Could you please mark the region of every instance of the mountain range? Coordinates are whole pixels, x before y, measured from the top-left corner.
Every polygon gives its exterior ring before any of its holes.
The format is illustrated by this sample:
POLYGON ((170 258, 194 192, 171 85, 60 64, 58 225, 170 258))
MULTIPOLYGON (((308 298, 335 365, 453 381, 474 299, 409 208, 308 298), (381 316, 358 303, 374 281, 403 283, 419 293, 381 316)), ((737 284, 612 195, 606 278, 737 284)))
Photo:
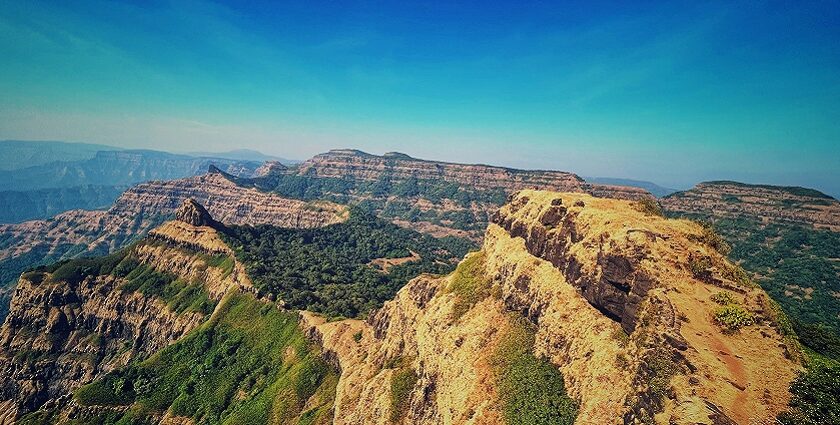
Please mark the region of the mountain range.
POLYGON ((0 271, 9 308, 0 331, 0 368, 7 380, 0 388, 0 423, 114 424, 118 423, 499 424, 749 424, 753 423, 826 424, 839 423, 840 365, 840 202, 813 189, 713 181, 667 195, 559 171, 543 171, 421 160, 397 152, 378 155, 340 148, 296 164, 212 159, 144 151, 99 152, 65 167, 39 164, 28 176, 53 175, 53 183, 109 178, 128 186, 107 209, 65 211, 45 219, 0 225, 0 271), (133 172, 120 175, 105 163, 133 172))

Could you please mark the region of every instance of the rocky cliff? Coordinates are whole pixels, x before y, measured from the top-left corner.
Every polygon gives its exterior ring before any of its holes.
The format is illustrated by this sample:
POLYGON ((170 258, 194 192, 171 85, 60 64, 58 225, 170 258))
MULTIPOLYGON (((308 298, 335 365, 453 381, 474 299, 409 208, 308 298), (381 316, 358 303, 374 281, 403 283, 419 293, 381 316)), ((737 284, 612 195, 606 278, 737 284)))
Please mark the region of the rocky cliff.
POLYGON ((523 190, 493 216, 480 251, 470 255, 451 276, 422 276, 411 282, 366 321, 350 320, 331 322, 304 312, 302 325, 342 372, 336 389, 335 416, 336 424, 401 423, 522 423, 536 414, 555 423, 599 424, 638 423, 689 424, 771 423, 789 400, 788 388, 799 367, 795 345, 787 343, 779 328, 777 314, 764 291, 739 278, 738 270, 709 244, 703 228, 691 222, 645 215, 628 202, 587 196, 523 190), (551 369, 562 372, 562 384, 550 386, 551 369), (564 390, 577 406, 573 409, 559 394, 564 390), (556 388, 556 393, 546 395, 544 388, 556 388), (730 320, 733 314, 745 320, 730 320))
MULTIPOLYGON (((219 171, 198 176, 168 181, 155 181, 134 186, 123 193, 109 210, 103 211, 69 211, 47 220, 38 220, 8 225, 0 225, 0 261, 26 257, 31 253, 53 261, 85 252, 100 254, 111 252, 140 237, 172 215, 185 200, 191 198, 203 204, 218 221, 231 224, 270 224, 282 227, 309 228, 322 226, 343 221, 347 217, 345 208, 334 203, 313 201, 309 202, 285 198, 276 194, 239 186, 219 171)), ((23 270, 17 270, 16 276, 23 270)))
POLYGON ((522 170, 479 164, 461 164, 417 159, 401 153, 392 152, 379 156, 352 149, 338 149, 317 155, 299 165, 296 172, 300 175, 315 176, 325 178, 351 178, 362 181, 376 181, 386 177, 393 185, 411 179, 452 183, 481 190, 500 189, 510 192, 525 189, 538 189, 571 192, 586 192, 601 196, 625 199, 636 199, 650 194, 641 189, 624 186, 601 185, 588 183, 573 173, 558 171, 532 170, 522 170))
POLYGON ((661 200, 663 207, 668 211, 675 214, 691 214, 712 215, 716 217, 744 217, 758 220, 764 223, 802 224, 840 232, 840 202, 835 199, 816 190, 797 187, 789 187, 745 184, 735 182, 721 181, 701 183, 690 190, 669 195, 661 200))
MULTIPOLYGON (((145 357, 162 349, 205 321, 226 292, 234 287, 249 291, 251 286, 242 266, 236 262, 213 228, 200 223, 179 220, 167 223, 151 232, 150 237, 126 249, 103 258, 74 260, 26 273, 21 278, 13 295, 10 314, 0 330, 0 369, 4 377, 0 399, 0 424, 11 423, 20 414, 39 409, 55 409, 68 404, 73 390, 132 360, 145 357)), ((188 201, 180 212, 196 211, 196 203, 188 201)))

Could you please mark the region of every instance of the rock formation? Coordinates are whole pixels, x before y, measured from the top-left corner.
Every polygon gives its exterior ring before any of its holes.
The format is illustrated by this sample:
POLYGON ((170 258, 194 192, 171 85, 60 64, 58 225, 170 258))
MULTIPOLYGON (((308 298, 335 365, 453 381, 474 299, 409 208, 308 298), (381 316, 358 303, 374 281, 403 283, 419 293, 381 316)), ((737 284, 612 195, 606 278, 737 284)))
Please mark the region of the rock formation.
POLYGON ((303 176, 315 176, 325 178, 352 178, 361 181, 375 181, 387 176, 391 183, 397 183, 413 178, 420 180, 427 180, 456 183, 468 188, 481 189, 502 189, 509 192, 525 189, 538 189, 571 192, 587 192, 600 196, 624 199, 636 199, 650 195, 644 190, 633 187, 589 184, 573 173, 558 171, 534 170, 522 170, 479 164, 461 164, 417 159, 401 153, 391 152, 381 156, 372 155, 361 151, 349 149, 338 149, 317 155, 298 166, 297 174, 303 176))
POLYGON ((59 409, 69 402, 72 391, 116 368, 159 351, 208 319, 210 311, 188 306, 177 307, 179 297, 195 292, 176 289, 176 295, 133 287, 132 276, 147 270, 169 275, 178 280, 167 284, 181 288, 200 287, 196 301, 212 308, 232 286, 254 292, 242 265, 235 261, 229 248, 219 239, 216 230, 204 225, 215 222, 203 207, 188 199, 178 211, 179 221, 171 221, 152 231, 150 237, 120 253, 105 258, 116 258, 110 270, 91 273, 89 265, 81 264, 77 275, 64 273, 62 268, 28 272, 22 276, 12 298, 10 314, 0 330, 0 370, 5 379, 0 391, 0 424, 10 424, 21 414, 39 409, 59 409), (229 259, 229 264, 209 263, 209 255, 229 259))
POLYGON ((208 211, 201 205, 192 198, 188 198, 183 203, 175 212, 175 219, 194 226, 207 226, 212 227, 215 223, 208 211))
POLYGON ((545 358, 562 371, 568 393, 579 402, 578 424, 662 423, 675 424, 727 424, 771 421, 789 400, 788 387, 799 366, 780 332, 766 293, 755 287, 736 284, 725 277, 732 264, 700 240, 702 229, 692 222, 647 216, 627 202, 579 195, 523 190, 493 217, 481 250, 464 261, 477 266, 482 296, 459 290, 458 271, 447 277, 422 276, 411 282, 366 321, 350 320, 331 322, 304 312, 303 325, 314 339, 320 342, 342 371, 336 394, 335 424, 388 423, 390 384, 404 367, 418 376, 408 398, 408 407, 400 423, 501 423, 505 396, 494 383, 493 354, 519 317, 535 326, 533 353, 545 358), (718 306, 711 297, 724 292, 757 319, 755 324, 733 332, 724 331, 712 318, 718 306), (707 258, 704 271, 694 271, 691 258, 707 258))
POLYGON ((701 183, 690 190, 669 195, 660 201, 667 211, 677 214, 696 214, 707 215, 711 213, 716 217, 726 217, 730 218, 745 217, 757 219, 764 223, 802 224, 840 232, 840 201, 815 190, 796 187, 789 187, 758 185, 751 185, 735 182, 722 181, 701 183))
POLYGON ((108 211, 69 211, 47 220, 36 220, 12 225, 0 225, 0 260, 23 256, 37 251, 39 256, 58 259, 84 252, 103 254, 113 251, 140 237, 170 216, 189 198, 201 203, 216 220, 229 224, 269 224, 284 227, 312 228, 344 221, 347 213, 344 207, 328 202, 308 202, 284 198, 275 194, 237 185, 220 172, 182 179, 144 183, 133 187, 124 192, 108 211))

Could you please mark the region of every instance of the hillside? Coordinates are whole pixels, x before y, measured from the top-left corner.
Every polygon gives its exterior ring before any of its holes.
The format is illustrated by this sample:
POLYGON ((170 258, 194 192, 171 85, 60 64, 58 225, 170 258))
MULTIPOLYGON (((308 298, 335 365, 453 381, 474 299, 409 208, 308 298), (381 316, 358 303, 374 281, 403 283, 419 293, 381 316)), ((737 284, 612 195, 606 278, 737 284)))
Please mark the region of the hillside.
POLYGON ((15 224, 0 225, 0 290, 0 302, 17 279, 21 272, 30 268, 81 255, 100 255, 115 251, 138 239, 171 216, 184 200, 191 198, 199 200, 218 220, 231 224, 270 224, 289 227, 316 227, 345 220, 346 216, 345 208, 329 202, 300 201, 284 198, 275 194, 239 186, 217 172, 204 175, 168 181, 156 181, 137 185, 124 192, 108 210, 96 211, 73 210, 46 220, 38 220, 15 224))
POLYGON ((117 151, 122 149, 112 146, 83 143, 73 143, 53 141, 30 141, 2 140, 0 144, 0 170, 14 170, 29 167, 43 165, 51 162, 62 161, 79 161, 93 158, 98 151, 117 151))
POLYGON ((214 164, 235 175, 249 175, 258 167, 260 163, 225 159, 202 158, 145 150, 124 150, 122 151, 97 151, 91 159, 72 161, 59 161, 7 171, 0 171, 0 190, 13 190, 17 191, 92 185, 124 186, 152 180, 176 179, 199 174, 214 164))
MULTIPOLYGON (((466 256, 451 275, 423 274, 409 281, 392 299, 363 319, 330 320, 307 310, 295 315, 277 287, 254 285, 253 267, 229 256, 234 250, 218 234, 228 232, 195 203, 186 203, 176 218, 124 253, 87 263, 79 288, 97 288, 98 282, 110 282, 124 289, 112 297, 135 289, 152 301, 173 296, 165 284, 134 284, 124 258, 137 258, 139 263, 200 283, 215 307, 212 315, 186 333, 174 332, 157 353, 139 352, 126 365, 91 373, 51 389, 60 392, 76 386, 73 399, 47 394, 53 401, 20 423, 131 423, 403 423, 608 424, 612 423, 723 424, 768 421, 789 408, 790 386, 802 368, 795 338, 785 334, 784 322, 763 290, 740 278, 739 270, 720 253, 706 229, 690 221, 670 220, 640 212, 633 202, 596 198, 583 194, 522 191, 494 215, 481 249, 466 256)), ((18 330, 24 321, 37 328, 50 320, 11 320, 30 310, 28 301, 61 287, 62 266, 76 270, 80 260, 26 274, 12 314, 0 333, 6 336, 3 355, 17 365, 75 350, 77 338, 60 338, 64 346, 45 345, 49 354, 17 355, 24 347, 40 347, 38 333, 18 330)), ((48 327, 72 334, 93 320, 48 327)), ((166 311, 179 314, 181 302, 168 298, 166 311)), ((24 381, 27 369, 15 366, 24 381)), ((270 271, 282 265, 262 263, 270 271)))
POLYGON ((789 385, 799 368, 788 349, 766 294, 758 288, 733 282, 728 277, 733 266, 703 240, 703 228, 686 221, 674 221, 643 215, 626 202, 593 198, 585 195, 523 191, 494 216, 481 250, 470 255, 451 276, 417 278, 366 321, 329 322, 305 313, 305 325, 326 350, 337 357, 342 371, 336 394, 336 423, 386 423, 397 407, 397 423, 748 423, 751 418, 769 420, 786 408, 789 385), (754 318, 750 325, 735 330, 721 312, 736 310, 754 318), (693 258, 704 258, 705 268, 696 267, 693 258), (714 301, 723 298, 728 300, 725 306, 714 301))
POLYGON ((28 191, 0 191, 0 205, 4 205, 0 210, 0 223, 18 223, 23 221, 39 219, 46 219, 67 211, 77 209, 92 210, 108 208, 127 187, 123 186, 102 186, 88 185, 64 188, 41 189, 28 191))
POLYGON ((781 306, 790 317, 803 343, 810 348, 835 359, 840 359, 840 317, 836 313, 840 308, 840 230, 840 202, 826 195, 810 189, 751 185, 732 182, 711 182, 700 184, 691 190, 677 193, 661 200, 669 215, 692 218, 710 222, 732 247, 729 257, 742 265, 781 306))
POLYGON ((344 204, 353 204, 395 223, 439 237, 447 235, 468 238, 479 244, 491 213, 506 201, 507 197, 514 192, 523 189, 537 189, 591 193, 596 196, 635 199, 652 196, 647 192, 638 188, 587 183, 575 174, 560 171, 522 170, 479 164, 460 164, 416 159, 404 154, 394 152, 379 156, 351 149, 340 149, 317 155, 293 167, 276 167, 269 173, 264 171, 257 179, 237 179, 242 185, 253 185, 297 199, 325 199, 344 204))

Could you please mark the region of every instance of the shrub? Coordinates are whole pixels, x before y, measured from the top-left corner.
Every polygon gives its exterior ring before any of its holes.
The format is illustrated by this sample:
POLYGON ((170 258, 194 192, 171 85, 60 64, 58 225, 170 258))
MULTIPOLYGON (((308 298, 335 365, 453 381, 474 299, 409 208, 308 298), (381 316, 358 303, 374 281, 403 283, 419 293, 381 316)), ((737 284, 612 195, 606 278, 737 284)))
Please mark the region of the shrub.
POLYGON ((656 199, 651 197, 644 197, 633 204, 636 209, 641 212, 647 215, 652 216, 664 217, 664 213, 660 205, 656 199))
POLYGON ((715 250, 723 256, 728 256, 731 251, 731 247, 721 235, 717 233, 713 225, 710 222, 702 221, 699 223, 702 229, 701 235, 698 238, 699 241, 707 245, 715 250))
POLYGON ((755 321, 755 316, 739 305, 731 304, 720 307, 714 311, 714 321, 727 332, 734 332, 738 330, 742 327, 752 325, 755 321))
POLYGON ((459 264, 453 274, 452 279, 447 291, 456 294, 456 300, 454 304, 452 313, 454 318, 458 319, 477 303, 490 295, 490 289, 484 272, 485 260, 485 253, 482 251, 473 254, 459 264))
POLYGON ((707 256, 701 255, 690 255, 688 262, 689 270, 695 278, 701 278, 707 271, 712 265, 711 259, 707 256))
POLYGON ((811 365, 807 371, 799 376, 792 384, 790 389, 792 394, 790 402, 791 410, 780 415, 780 422, 786 425, 795 425, 840 424, 840 363, 828 361, 818 361, 811 365))
POLYGON ((730 292, 721 291, 714 294, 709 298, 716 303, 722 305, 737 304, 737 302, 730 292))

